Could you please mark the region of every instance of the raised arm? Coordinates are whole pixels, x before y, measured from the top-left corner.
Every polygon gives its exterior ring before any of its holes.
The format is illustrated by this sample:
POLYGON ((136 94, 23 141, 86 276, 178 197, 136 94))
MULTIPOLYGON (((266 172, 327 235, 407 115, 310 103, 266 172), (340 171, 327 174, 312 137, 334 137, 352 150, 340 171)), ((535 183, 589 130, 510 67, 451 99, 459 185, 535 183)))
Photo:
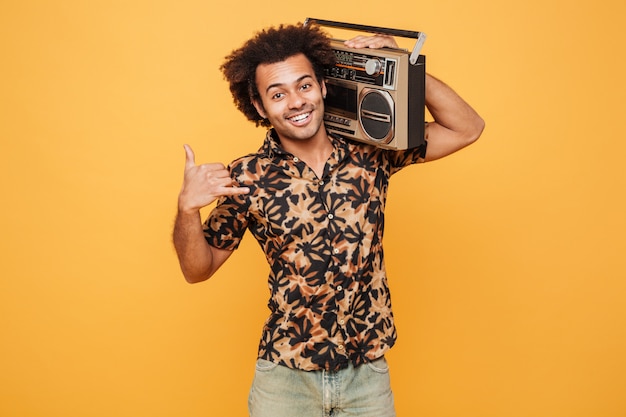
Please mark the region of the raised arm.
POLYGON ((219 163, 196 165, 194 153, 190 147, 185 144, 186 160, 184 178, 178 201, 178 209, 173 232, 173 241, 184 277, 190 283, 201 282, 211 277, 228 258, 233 251, 218 249, 208 244, 204 236, 200 214, 200 209, 210 204, 218 198, 225 195, 243 194, 249 192, 248 187, 235 187, 225 166, 219 163))
POLYGON ((476 141, 480 136, 484 128, 484 121, 469 104, 464 101, 459 95, 446 84, 427 73, 426 78, 425 96, 426 106, 435 120, 427 124, 426 131, 428 146, 425 161, 431 161, 444 157, 461 149, 476 141))

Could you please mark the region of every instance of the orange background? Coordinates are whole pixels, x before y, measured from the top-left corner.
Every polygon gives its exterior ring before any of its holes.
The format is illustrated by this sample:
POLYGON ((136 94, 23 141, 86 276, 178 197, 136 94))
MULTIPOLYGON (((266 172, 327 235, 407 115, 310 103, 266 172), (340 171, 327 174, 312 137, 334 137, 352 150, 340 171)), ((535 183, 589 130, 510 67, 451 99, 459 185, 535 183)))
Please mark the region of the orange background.
POLYGON ((417 3, 364 1, 356 11, 352 2, 323 1, 313 4, 198 1, 46 1, 26 0, 0 3, 0 181, 2 200, 0 261, 0 415, 9 417, 244 416, 260 329, 265 317, 267 267, 256 243, 250 237, 213 280, 194 286, 184 283, 169 239, 184 165, 183 142, 193 145, 199 162, 226 161, 258 148, 264 134, 236 112, 218 68, 223 57, 257 30, 272 24, 301 22, 306 16, 423 31, 429 35, 424 48, 428 71, 448 82, 480 112, 488 126, 477 144, 446 159, 406 170, 393 178, 387 215, 386 256, 400 338, 389 357, 399 416, 463 417, 616 417, 626 415, 626 261, 623 253, 626 228, 624 104, 626 100, 623 22, 626 7, 622 1, 579 2, 550 0, 517 2, 444 0, 417 3))

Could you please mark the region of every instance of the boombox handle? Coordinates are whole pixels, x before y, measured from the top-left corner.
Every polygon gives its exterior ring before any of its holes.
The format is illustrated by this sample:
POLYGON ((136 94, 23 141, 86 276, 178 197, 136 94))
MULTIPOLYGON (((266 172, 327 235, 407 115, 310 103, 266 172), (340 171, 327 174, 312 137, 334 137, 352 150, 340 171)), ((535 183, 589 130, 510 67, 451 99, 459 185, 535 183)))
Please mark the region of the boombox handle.
POLYGON ((417 39, 409 58, 409 62, 413 65, 416 65, 419 55, 427 36, 422 32, 403 30, 363 25, 332 21, 314 18, 306 18, 304 24, 305 26, 311 22, 316 23, 321 26, 333 27, 361 31, 375 33, 379 33, 394 36, 417 39))

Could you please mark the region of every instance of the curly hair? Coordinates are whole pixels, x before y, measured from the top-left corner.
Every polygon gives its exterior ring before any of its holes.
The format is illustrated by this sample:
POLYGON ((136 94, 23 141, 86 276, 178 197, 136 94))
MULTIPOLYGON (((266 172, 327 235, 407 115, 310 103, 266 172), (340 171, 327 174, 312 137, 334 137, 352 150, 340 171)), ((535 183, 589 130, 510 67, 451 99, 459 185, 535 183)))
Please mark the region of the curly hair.
POLYGON ((256 84, 256 70, 258 65, 276 63, 301 53, 305 55, 311 63, 317 79, 321 81, 324 75, 324 68, 334 65, 336 59, 330 44, 330 37, 317 26, 309 24, 298 24, 296 25, 282 25, 265 29, 257 33, 241 47, 233 51, 226 58, 220 69, 228 82, 236 107, 251 121, 255 122, 256 126, 270 127, 271 123, 260 116, 252 103, 253 100, 260 101, 260 97, 256 84))

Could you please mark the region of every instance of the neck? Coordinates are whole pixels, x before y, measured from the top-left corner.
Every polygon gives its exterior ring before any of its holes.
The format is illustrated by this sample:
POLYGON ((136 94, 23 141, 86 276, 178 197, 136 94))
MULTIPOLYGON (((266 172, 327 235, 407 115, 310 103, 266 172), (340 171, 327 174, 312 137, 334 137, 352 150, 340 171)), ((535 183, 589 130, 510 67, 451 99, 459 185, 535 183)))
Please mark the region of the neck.
POLYGON ((310 168, 314 170, 317 176, 321 177, 323 174, 324 167, 333 150, 333 146, 324 128, 322 128, 319 133, 312 138, 303 140, 295 139, 289 139, 281 138, 281 144, 284 150, 294 155, 307 164, 310 168))

